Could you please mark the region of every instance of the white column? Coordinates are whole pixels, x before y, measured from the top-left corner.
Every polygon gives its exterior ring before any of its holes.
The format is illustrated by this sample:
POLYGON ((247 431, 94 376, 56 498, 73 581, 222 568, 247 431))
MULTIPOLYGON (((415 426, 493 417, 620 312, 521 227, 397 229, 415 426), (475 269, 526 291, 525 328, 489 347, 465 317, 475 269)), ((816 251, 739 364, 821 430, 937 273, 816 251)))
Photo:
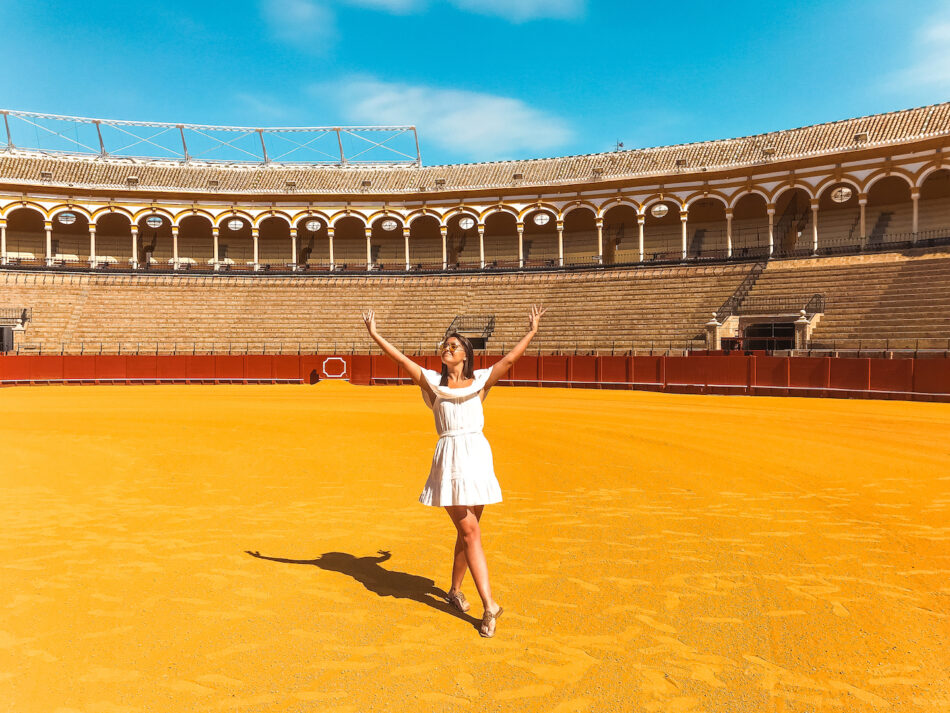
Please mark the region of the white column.
POLYGON ((45 221, 44 225, 46 241, 46 248, 45 261, 47 266, 51 265, 53 260, 52 253, 52 223, 49 221, 45 221))
POLYGON ((403 229, 404 244, 405 250, 405 268, 407 272, 410 270, 410 244, 409 246, 410 230, 411 230, 409 226, 404 226, 403 229))
POLYGON ((335 269, 334 250, 334 234, 335 230, 332 226, 328 226, 327 231, 328 235, 329 247, 329 257, 330 267, 331 271, 335 269))
POLYGON ((212 227, 213 241, 213 270, 217 271, 219 268, 219 230, 217 226, 212 227))
POLYGON ((644 246, 645 242, 645 215, 639 213, 637 217, 638 227, 638 239, 639 261, 643 263, 645 256, 645 250, 644 246))
POLYGON ((442 269, 445 270, 447 269, 447 237, 448 227, 444 225, 440 225, 440 231, 442 243, 442 269))
POLYGON ((8 261, 6 235, 6 219, 0 219, 0 265, 6 265, 8 261))
POLYGON ((259 228, 253 228, 251 229, 253 244, 253 270, 258 271, 260 267, 259 262, 259 228))
POLYGON ((911 190, 912 208, 912 240, 915 244, 917 240, 917 234, 919 231, 919 206, 920 188, 915 188, 911 190))
POLYGON ((559 253, 558 262, 559 266, 564 266, 563 241, 563 235, 564 225, 563 221, 558 220, 556 224, 558 236, 558 249, 559 253))
POLYGON ((774 245, 774 220, 775 208, 771 206, 767 208, 768 222, 768 256, 771 257, 773 253, 774 245))
POLYGON ((860 195, 858 200, 860 212, 860 241, 862 246, 866 243, 867 239, 866 220, 866 215, 867 195, 860 195))
POLYGON ((681 225, 681 242, 682 258, 685 262, 687 258, 688 245, 687 244, 687 229, 688 211, 682 210, 680 211, 681 225))
POLYGON ((519 267, 524 267, 523 244, 523 240, 524 226, 523 222, 516 222, 516 228, 518 235, 518 253, 519 267))
POLYGON ((178 270, 180 266, 179 257, 178 244, 179 226, 173 225, 171 228, 173 243, 173 258, 172 262, 174 270, 178 270))
POLYGON ((89 250, 89 261, 90 267, 96 268, 97 264, 96 239, 96 225, 91 223, 88 226, 90 247, 89 250))
POLYGON ((727 258, 731 258, 733 249, 732 223, 733 217, 733 210, 727 209, 725 213, 727 226, 726 231, 726 240, 727 244, 726 248, 727 252, 727 258))
POLYGON ((292 270, 297 271, 299 257, 297 249, 298 228, 295 226, 290 229, 292 255, 291 263, 293 264, 292 270))
POLYGON ((597 232, 597 259, 598 263, 603 264, 603 218, 595 218, 595 224, 597 232))
POLYGON ((480 261, 480 265, 483 270, 485 267, 484 234, 485 230, 485 225, 480 223, 477 227, 479 238, 480 261))
POLYGON ((369 269, 372 263, 371 254, 371 243, 372 227, 367 225, 364 229, 364 232, 366 240, 366 262, 367 270, 369 269))
POLYGON ((817 256, 818 252, 819 243, 818 230, 818 221, 819 199, 812 199, 811 202, 812 221, 813 227, 812 254, 817 256))
POLYGON ((130 262, 132 269, 138 269, 138 225, 133 223, 130 227, 132 254, 130 262))

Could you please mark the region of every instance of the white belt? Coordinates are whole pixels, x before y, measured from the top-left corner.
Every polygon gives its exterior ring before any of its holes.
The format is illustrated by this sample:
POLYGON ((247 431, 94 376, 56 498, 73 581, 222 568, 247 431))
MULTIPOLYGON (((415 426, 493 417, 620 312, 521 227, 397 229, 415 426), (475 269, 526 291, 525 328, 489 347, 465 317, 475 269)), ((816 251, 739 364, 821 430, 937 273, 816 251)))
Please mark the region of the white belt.
POLYGON ((478 429, 459 429, 446 431, 438 435, 440 438, 457 436, 469 434, 482 433, 482 429, 480 428, 478 429))

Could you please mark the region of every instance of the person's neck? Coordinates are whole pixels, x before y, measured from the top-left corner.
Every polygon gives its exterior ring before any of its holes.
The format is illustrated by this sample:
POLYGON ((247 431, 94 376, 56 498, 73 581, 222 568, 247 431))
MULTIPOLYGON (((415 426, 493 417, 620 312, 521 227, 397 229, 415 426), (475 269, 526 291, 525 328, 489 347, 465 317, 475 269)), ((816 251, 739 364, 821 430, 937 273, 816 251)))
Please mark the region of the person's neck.
POLYGON ((462 381, 465 378, 463 374, 464 363, 456 367, 454 367, 448 370, 448 375, 449 379, 458 382, 462 381))

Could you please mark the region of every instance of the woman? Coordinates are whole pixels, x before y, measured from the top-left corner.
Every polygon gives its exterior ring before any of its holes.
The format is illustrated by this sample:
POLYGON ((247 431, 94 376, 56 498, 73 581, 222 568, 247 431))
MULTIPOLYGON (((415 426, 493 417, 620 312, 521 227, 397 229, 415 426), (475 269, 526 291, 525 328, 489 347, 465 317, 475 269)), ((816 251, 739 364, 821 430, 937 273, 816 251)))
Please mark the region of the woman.
POLYGON ((484 613, 479 631, 482 637, 491 637, 495 634, 496 620, 504 611, 492 598, 486 561, 481 542, 479 521, 485 505, 502 501, 501 491, 494 473, 491 449, 482 432, 484 422, 482 404, 489 390, 523 354, 538 330, 539 322, 546 309, 534 305, 530 311, 528 332, 513 349, 489 369, 474 370, 474 353, 470 341, 457 333, 450 334, 440 346, 442 373, 420 367, 377 333, 373 309, 362 316, 370 335, 383 351, 409 374, 413 382, 421 387, 424 401, 434 411, 438 439, 428 479, 419 500, 422 504, 445 507, 457 530, 451 586, 447 596, 448 601, 463 613, 471 608, 460 589, 467 567, 471 572, 484 607, 484 613))

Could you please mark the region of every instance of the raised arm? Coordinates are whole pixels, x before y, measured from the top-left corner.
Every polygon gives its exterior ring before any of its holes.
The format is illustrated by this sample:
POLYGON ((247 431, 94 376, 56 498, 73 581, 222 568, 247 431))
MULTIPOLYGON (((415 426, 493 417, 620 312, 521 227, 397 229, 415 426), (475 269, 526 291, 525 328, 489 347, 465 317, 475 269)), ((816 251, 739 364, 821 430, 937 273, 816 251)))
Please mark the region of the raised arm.
POLYGON ((428 388, 428 384, 423 377, 421 367, 410 359, 397 348, 381 336, 376 330, 375 315, 374 309, 362 314, 363 320, 371 337, 390 358, 406 370, 415 384, 424 385, 428 388))
POLYGON ((491 372, 484 388, 488 389, 507 373, 513 364, 523 355, 532 339, 537 334, 540 318, 547 310, 539 306, 532 306, 529 316, 529 330, 513 349, 492 366, 491 372))

